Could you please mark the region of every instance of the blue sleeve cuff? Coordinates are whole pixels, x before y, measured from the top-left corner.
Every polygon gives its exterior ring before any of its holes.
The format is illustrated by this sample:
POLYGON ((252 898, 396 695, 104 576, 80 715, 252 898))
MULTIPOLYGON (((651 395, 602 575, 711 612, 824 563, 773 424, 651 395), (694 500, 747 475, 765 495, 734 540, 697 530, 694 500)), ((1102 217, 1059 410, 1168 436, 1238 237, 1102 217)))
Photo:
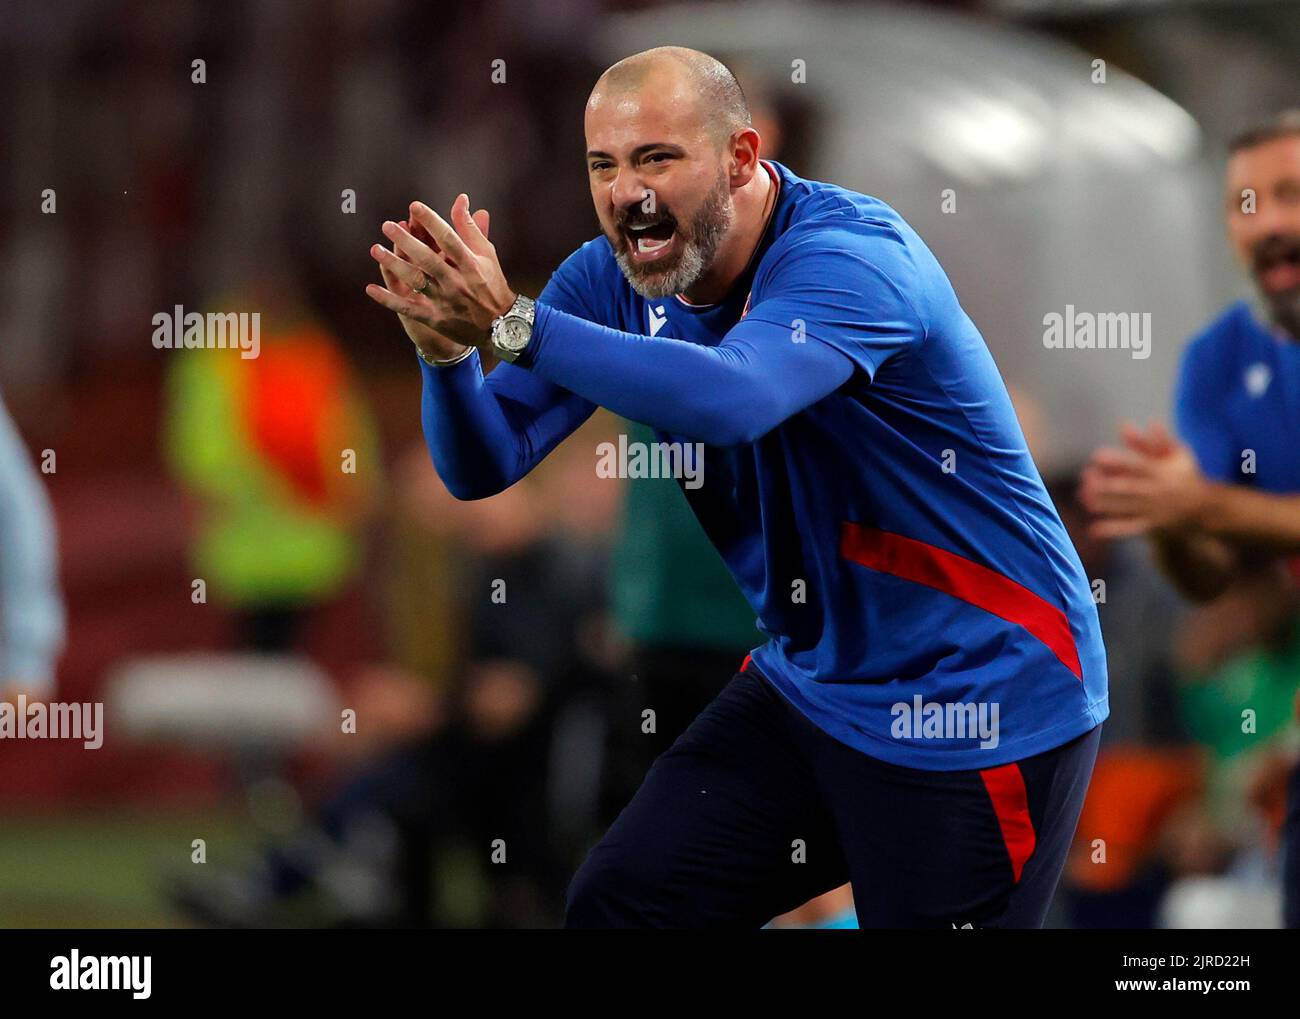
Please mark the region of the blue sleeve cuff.
POLYGON ((537 364, 541 349, 546 340, 547 328, 553 315, 550 307, 538 301, 535 305, 534 321, 529 341, 524 350, 514 363, 516 366, 530 369, 537 364))

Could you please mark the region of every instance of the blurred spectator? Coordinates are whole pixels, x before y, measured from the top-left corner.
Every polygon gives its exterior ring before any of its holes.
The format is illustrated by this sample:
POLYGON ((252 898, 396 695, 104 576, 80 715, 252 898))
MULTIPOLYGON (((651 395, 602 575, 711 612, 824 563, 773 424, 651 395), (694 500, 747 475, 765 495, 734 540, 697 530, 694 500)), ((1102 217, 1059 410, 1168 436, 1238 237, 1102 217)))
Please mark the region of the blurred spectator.
POLYGON ((195 577, 205 581, 212 600, 236 612, 242 644, 260 651, 281 651, 291 646, 307 611, 337 596, 361 565, 360 527, 370 511, 381 474, 374 429, 352 372, 335 339, 301 309, 285 301, 269 283, 251 294, 229 296, 222 310, 256 310, 263 316, 259 352, 251 359, 232 349, 172 349, 165 443, 171 470, 197 503, 199 517, 192 553, 195 577))
POLYGON ((1215 601, 1197 609, 1177 638, 1175 649, 1188 679, 1182 691, 1183 713, 1193 738, 1208 750, 1211 762, 1204 810, 1222 839, 1236 851, 1276 854, 1283 815, 1287 765, 1295 751, 1296 733, 1292 724, 1293 705, 1300 686, 1300 599, 1288 578, 1278 569, 1270 567, 1253 572, 1215 601))
MULTIPOLYGON (((1212 674, 1185 694, 1185 713, 1211 754, 1213 787, 1207 806, 1225 842, 1229 832, 1236 834, 1234 863, 1256 859, 1260 873, 1275 870, 1276 846, 1259 846, 1249 836, 1259 811, 1273 830, 1284 821, 1285 771, 1300 764, 1276 737, 1287 735, 1296 685, 1296 597, 1284 563, 1300 551, 1300 466, 1292 436, 1300 425, 1293 396, 1300 375, 1300 112, 1293 109, 1240 132, 1230 145, 1222 196, 1229 245, 1255 286, 1255 301, 1235 301, 1200 331, 1184 349, 1175 396, 1178 438, 1156 421, 1142 429, 1127 421, 1120 429, 1122 446, 1096 450, 1082 475, 1081 496, 1096 518, 1092 532, 1109 537, 1142 535, 1149 540, 1163 571, 1188 599, 1209 605, 1198 613, 1178 648, 1190 673, 1212 674), (1243 781, 1243 767, 1256 773, 1243 781)), ((1271 888, 1263 888, 1253 911, 1222 907, 1237 890, 1203 882, 1194 893, 1175 887, 1168 923, 1269 925, 1271 888)), ((1300 887, 1288 887, 1293 912, 1300 912, 1300 887)), ((1299 830, 1288 833, 1293 853, 1299 830)))
POLYGON ((21 693, 49 700, 54 695, 56 661, 64 640, 64 609, 58 586, 55 524, 43 483, 2 401, 0 401, 0 699, 10 699, 21 693))
MULTIPOLYGON (((436 678, 398 667, 367 669, 359 689, 358 732, 378 723, 397 739, 388 745, 362 740, 368 752, 293 839, 267 850, 251 868, 197 881, 187 878, 174 887, 175 902, 196 921, 223 926, 329 925, 517 927, 555 924, 580 837, 596 826, 594 791, 574 797, 574 770, 586 772, 593 788, 602 772, 601 740, 574 723, 574 705, 605 703, 608 686, 603 616, 610 504, 585 450, 595 446, 581 442, 556 455, 546 469, 493 498, 465 504, 449 498, 428 464, 406 467, 401 491, 407 527, 400 540, 414 540, 444 564, 425 588, 412 572, 394 604, 408 598, 403 617, 440 636, 436 678)), ((592 438, 605 427, 603 416, 585 428, 592 438)))

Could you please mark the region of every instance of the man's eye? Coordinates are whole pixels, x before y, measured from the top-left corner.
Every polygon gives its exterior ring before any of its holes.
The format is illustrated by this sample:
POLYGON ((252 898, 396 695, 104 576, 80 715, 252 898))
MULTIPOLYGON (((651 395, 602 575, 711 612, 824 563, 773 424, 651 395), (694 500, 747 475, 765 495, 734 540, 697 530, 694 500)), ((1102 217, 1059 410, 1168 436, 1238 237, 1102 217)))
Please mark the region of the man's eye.
POLYGON ((671 157, 665 153, 657 153, 648 157, 648 162, 667 162, 671 157))

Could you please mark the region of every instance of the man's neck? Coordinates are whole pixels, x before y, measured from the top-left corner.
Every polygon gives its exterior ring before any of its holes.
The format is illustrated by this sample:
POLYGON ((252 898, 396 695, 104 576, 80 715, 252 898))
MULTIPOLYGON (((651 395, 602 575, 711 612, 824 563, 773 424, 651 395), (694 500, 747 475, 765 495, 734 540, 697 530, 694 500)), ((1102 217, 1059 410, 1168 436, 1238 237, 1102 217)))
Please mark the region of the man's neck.
POLYGON ((1300 322, 1293 324, 1287 321, 1288 316, 1279 315, 1257 286, 1248 300, 1248 305, 1255 320, 1279 342, 1300 345, 1300 322))
POLYGON ((733 194, 735 214, 732 227, 721 244, 710 268, 692 287, 681 295, 692 304, 713 304, 723 300, 748 267, 761 240, 776 198, 776 186, 767 168, 760 162, 758 170, 747 183, 733 194))

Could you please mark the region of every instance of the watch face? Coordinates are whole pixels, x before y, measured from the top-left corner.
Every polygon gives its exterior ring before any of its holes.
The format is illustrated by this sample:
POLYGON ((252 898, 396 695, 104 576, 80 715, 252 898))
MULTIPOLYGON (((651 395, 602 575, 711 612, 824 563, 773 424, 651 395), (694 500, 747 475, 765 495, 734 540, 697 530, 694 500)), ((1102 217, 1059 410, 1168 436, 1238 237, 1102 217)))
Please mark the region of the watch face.
POLYGON ((508 319, 501 324, 500 344, 511 350, 521 350, 526 344, 532 330, 526 321, 518 319, 508 319))

